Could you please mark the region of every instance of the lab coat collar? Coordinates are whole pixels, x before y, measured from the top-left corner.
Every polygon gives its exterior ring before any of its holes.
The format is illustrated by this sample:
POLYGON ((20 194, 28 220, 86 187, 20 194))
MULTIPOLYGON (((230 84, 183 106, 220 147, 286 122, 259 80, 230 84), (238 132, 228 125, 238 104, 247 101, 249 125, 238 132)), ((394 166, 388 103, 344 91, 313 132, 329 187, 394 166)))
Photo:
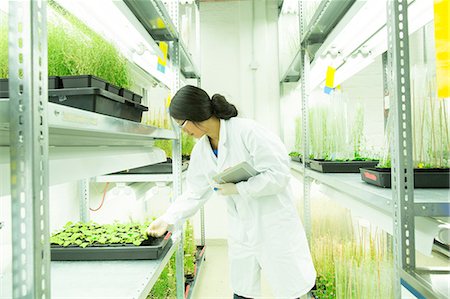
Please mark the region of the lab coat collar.
POLYGON ((227 132, 227 128, 228 122, 222 119, 220 119, 220 129, 219 136, 218 157, 218 163, 217 165, 219 170, 222 170, 222 168, 225 162, 228 151, 227 145, 227 136, 228 136, 227 132))

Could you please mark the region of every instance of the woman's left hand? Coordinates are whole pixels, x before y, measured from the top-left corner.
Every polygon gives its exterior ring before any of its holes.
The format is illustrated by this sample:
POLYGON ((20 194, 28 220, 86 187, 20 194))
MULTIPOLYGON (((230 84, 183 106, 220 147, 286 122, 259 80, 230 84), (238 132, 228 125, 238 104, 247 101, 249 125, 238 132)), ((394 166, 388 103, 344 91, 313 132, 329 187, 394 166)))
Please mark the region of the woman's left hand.
POLYGON ((216 191, 217 191, 219 195, 226 196, 234 195, 239 194, 235 184, 233 183, 227 183, 225 184, 218 184, 214 185, 216 191))

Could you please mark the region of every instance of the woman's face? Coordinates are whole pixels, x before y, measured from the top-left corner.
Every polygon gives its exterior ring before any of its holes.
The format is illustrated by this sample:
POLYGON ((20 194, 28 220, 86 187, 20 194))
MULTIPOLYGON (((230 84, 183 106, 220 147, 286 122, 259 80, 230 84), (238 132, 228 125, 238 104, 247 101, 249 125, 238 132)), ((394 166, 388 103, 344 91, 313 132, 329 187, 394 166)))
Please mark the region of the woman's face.
POLYGON ((197 139, 201 138, 206 132, 203 129, 200 123, 193 122, 188 120, 175 120, 175 121, 180 127, 184 132, 191 136, 192 136, 197 139))

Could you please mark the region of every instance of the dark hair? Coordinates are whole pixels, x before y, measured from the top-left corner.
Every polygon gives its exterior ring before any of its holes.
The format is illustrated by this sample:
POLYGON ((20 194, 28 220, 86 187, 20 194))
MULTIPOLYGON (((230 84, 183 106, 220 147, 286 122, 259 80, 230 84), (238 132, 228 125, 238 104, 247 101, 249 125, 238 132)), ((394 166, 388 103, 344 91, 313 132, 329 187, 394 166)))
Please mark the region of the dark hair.
POLYGON ((229 103, 225 98, 225 97, 219 94, 214 94, 211 100, 209 96, 203 89, 190 85, 186 85, 178 90, 172 99, 169 109, 170 115, 174 118, 180 120, 188 120, 198 122, 207 120, 213 115, 220 119, 224 119, 227 120, 233 117, 237 116, 238 112, 235 106, 229 103))

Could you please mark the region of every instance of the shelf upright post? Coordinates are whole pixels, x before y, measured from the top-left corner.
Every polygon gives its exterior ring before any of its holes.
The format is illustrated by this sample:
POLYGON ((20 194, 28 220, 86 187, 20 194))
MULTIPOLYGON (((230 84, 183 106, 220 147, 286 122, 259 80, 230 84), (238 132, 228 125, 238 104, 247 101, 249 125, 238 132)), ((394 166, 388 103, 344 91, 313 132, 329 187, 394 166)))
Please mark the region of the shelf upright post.
MULTIPOLYGON (((299 29, 300 39, 301 71, 301 88, 302 122, 302 146, 303 156, 302 161, 304 170, 306 170, 306 163, 309 156, 309 143, 308 112, 309 84, 309 65, 310 63, 308 55, 306 51, 307 41, 303 41, 301 40, 304 35, 306 23, 306 13, 303 0, 298 2, 299 8, 299 29)), ((304 171, 303 195, 304 195, 303 219, 307 238, 310 243, 311 238, 311 221, 310 192, 311 178, 308 176, 306 171, 304 171)))
MULTIPOLYGON (((206 241, 205 240, 205 217, 204 206, 202 206, 200 210, 200 214, 201 230, 201 246, 205 246, 206 241)), ((200 87, 201 87, 201 78, 199 77, 197 77, 197 86, 200 87)))
POLYGON ((84 222, 88 222, 90 220, 89 209, 89 195, 90 191, 89 186, 89 179, 82 179, 79 184, 80 195, 79 210, 80 208, 79 214, 80 212, 80 221, 84 222))
MULTIPOLYGON (((173 140, 172 155, 173 174, 174 178, 173 185, 173 200, 177 198, 182 192, 181 171, 182 173, 181 166, 182 159, 181 152, 181 131, 179 128, 175 127, 177 138, 173 140)), ((177 299, 184 299, 184 248, 183 241, 184 237, 183 230, 181 226, 179 234, 180 241, 176 253, 176 277, 177 299)), ((171 58, 174 69, 174 74, 173 83, 171 91, 174 93, 180 88, 180 74, 181 70, 180 49, 179 39, 172 41, 170 46, 171 58)), ((179 30, 179 4, 177 0, 171 0, 167 2, 170 17, 177 31, 179 30)))
POLYGON ((401 298, 402 271, 411 272, 415 270, 415 237, 413 164, 412 155, 411 103, 410 86, 409 53, 408 12, 408 0, 389 0, 387 4, 388 52, 391 79, 390 90, 390 108, 394 118, 393 137, 391 141, 392 177, 393 219, 394 252, 395 298, 401 298))
POLYGON ((46 1, 9 1, 9 55, 10 137, 11 193, 12 208, 13 298, 50 298, 50 266, 48 184, 48 135, 47 112, 48 77, 47 72, 47 54, 46 1))

